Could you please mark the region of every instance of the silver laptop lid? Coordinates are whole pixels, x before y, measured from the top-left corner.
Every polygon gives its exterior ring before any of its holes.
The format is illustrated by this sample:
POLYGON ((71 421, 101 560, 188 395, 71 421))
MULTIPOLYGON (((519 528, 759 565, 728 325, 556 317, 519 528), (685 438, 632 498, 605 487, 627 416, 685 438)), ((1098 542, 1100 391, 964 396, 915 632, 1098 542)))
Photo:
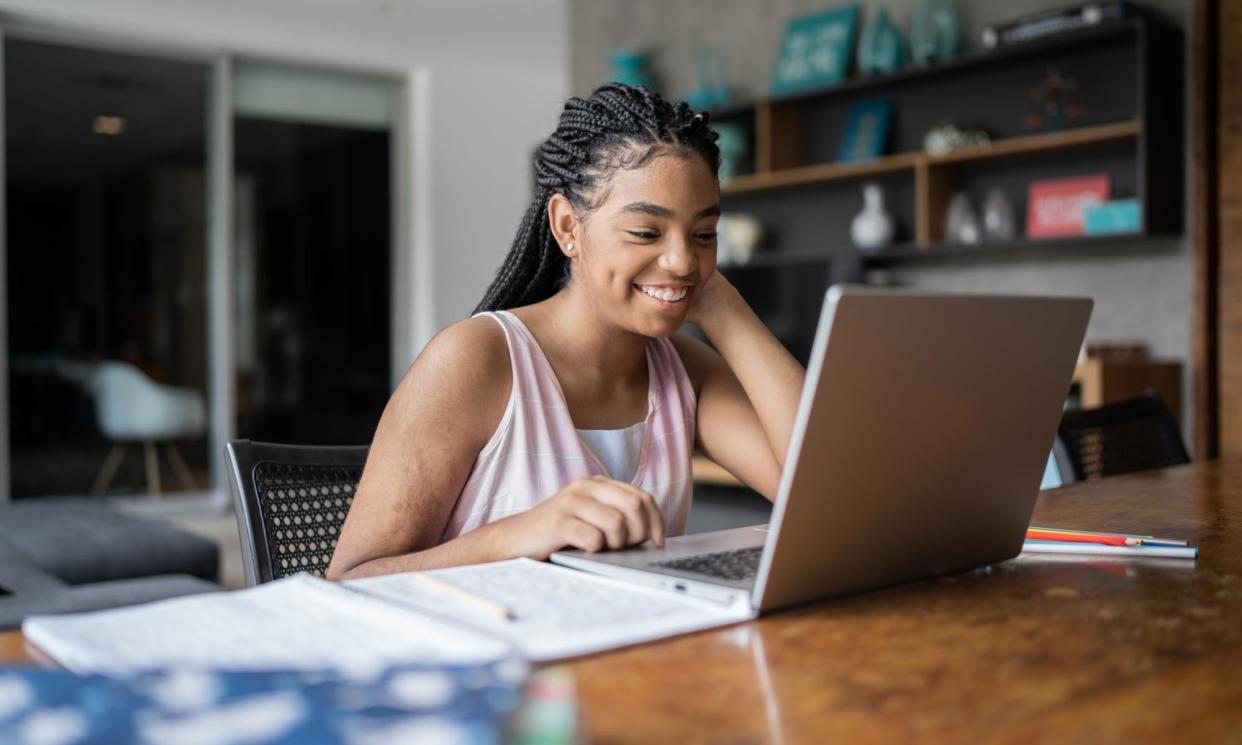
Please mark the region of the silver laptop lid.
POLYGON ((753 606, 761 612, 809 600, 982 565, 1015 556, 1020 550, 1092 307, 1091 299, 946 295, 836 286, 827 291, 790 447, 752 597, 753 606))

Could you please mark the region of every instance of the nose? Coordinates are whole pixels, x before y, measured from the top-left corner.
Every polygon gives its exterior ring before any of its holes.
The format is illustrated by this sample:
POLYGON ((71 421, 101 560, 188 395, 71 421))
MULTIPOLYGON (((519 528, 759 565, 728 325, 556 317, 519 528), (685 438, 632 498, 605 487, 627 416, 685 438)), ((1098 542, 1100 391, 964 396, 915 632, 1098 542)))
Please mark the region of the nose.
POLYGON ((679 236, 673 236, 668 240, 659 260, 659 266, 664 270, 676 276, 686 276, 692 274, 697 267, 697 257, 692 246, 690 246, 686 238, 679 236))

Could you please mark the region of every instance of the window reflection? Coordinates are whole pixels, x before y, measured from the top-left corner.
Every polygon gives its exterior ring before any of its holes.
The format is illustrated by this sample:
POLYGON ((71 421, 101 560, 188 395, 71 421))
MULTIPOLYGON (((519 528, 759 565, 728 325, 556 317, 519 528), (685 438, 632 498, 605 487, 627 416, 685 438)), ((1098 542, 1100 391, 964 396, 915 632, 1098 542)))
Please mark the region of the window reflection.
POLYGON ((208 71, 206 65, 7 39, 4 45, 8 235, 7 246, 12 496, 99 492, 124 493, 207 488, 205 248, 205 132, 208 71))
POLYGON ((357 444, 369 442, 389 392, 390 135, 386 129, 306 123, 240 116, 235 119, 234 138, 236 153, 236 219, 238 411, 238 436, 259 440, 311 444, 357 444))

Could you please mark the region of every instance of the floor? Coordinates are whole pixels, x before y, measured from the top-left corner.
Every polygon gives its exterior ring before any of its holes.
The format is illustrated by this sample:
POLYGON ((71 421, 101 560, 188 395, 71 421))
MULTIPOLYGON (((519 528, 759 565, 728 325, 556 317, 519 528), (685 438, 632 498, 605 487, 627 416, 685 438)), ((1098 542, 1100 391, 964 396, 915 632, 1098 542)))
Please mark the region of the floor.
POLYGON ((219 583, 226 588, 235 589, 245 587, 245 579, 242 563, 240 543, 236 522, 231 511, 222 515, 168 515, 164 517, 180 528, 215 541, 218 545, 220 558, 219 583))
MULTIPOLYGON (((763 523, 769 520, 770 506, 767 501, 753 492, 727 488, 701 487, 696 491, 686 533, 695 533, 763 523)), ((231 511, 225 514, 166 514, 165 518, 181 528, 215 541, 220 549, 220 582, 225 588, 237 589, 245 586, 239 537, 233 515, 231 511)))

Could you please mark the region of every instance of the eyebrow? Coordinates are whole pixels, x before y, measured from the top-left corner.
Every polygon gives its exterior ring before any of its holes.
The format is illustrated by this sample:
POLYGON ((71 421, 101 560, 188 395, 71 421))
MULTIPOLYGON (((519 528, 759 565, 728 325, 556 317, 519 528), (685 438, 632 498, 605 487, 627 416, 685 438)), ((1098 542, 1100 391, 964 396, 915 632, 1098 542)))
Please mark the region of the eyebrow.
MULTIPOLYGON (((633 202, 619 209, 619 214, 632 213, 641 213, 665 219, 674 219, 677 215, 671 210, 662 206, 647 202, 633 202)), ((717 216, 721 214, 720 204, 714 204, 700 211, 694 216, 695 221, 711 216, 717 216)))

